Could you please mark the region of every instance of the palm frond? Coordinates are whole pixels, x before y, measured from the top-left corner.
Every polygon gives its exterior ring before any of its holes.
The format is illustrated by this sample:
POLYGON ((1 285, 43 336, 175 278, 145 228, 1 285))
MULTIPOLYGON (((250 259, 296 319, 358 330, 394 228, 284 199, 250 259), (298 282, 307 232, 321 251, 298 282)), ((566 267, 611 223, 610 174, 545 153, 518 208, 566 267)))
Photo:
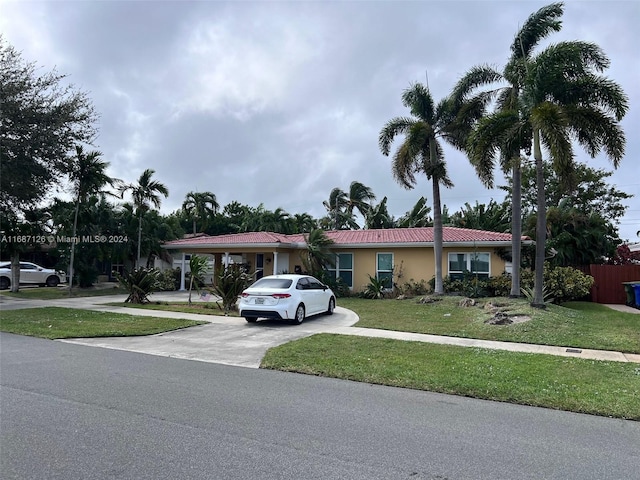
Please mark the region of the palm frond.
POLYGON ((562 23, 560 19, 563 13, 563 3, 554 3, 541 8, 536 12, 530 15, 522 27, 516 35, 511 48, 511 59, 529 58, 530 54, 540 41, 545 38, 551 33, 560 31, 562 23))
POLYGON ((387 122, 381 131, 379 137, 379 146, 382 152, 386 156, 388 156, 390 152, 390 148, 391 144, 397 135, 402 134, 407 134, 412 125, 417 121, 407 117, 396 117, 387 122))

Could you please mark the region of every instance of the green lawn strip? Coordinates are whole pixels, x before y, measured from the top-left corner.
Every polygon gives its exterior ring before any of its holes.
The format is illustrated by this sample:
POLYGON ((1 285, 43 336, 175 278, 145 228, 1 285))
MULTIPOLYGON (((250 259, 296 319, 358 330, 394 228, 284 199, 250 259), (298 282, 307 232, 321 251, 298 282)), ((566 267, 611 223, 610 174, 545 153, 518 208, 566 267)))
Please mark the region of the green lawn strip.
MULTIPOLYGON (((105 304, 119 307, 134 308, 149 310, 169 311, 176 312, 225 316, 224 311, 220 308, 216 302, 205 303, 201 302, 194 302, 191 306, 186 302, 159 302, 151 301, 150 303, 142 304, 121 303, 115 302, 105 304)), ((230 312, 228 316, 238 316, 238 312, 230 312)))
POLYGON ((640 420, 640 367, 633 363, 595 361, 536 354, 519 353, 401 341, 397 340, 323 334, 318 334, 269 349, 260 367, 363 382, 416 389, 597 415, 640 420))
POLYGON ((18 334, 52 339, 94 337, 134 336, 155 334, 206 323, 197 321, 156 317, 138 316, 123 314, 55 307, 35 308, 7 311, 3 311, 0 316, 0 331, 18 334))
POLYGON ((500 299, 478 299, 480 306, 466 307, 457 306, 462 297, 444 297, 435 303, 419 304, 416 299, 398 300, 371 300, 356 298, 339 298, 339 305, 356 312, 361 317, 356 326, 362 327, 490 340, 618 351, 629 353, 640 353, 640 315, 616 311, 605 306, 588 302, 570 302, 564 306, 550 305, 545 309, 535 309, 529 306, 526 300, 500 299), (532 320, 508 325, 489 325, 484 322, 492 316, 483 306, 488 301, 510 304, 500 309, 510 314, 527 315, 532 320))
MULTIPOLYGON (((0 295, 4 295, 16 298, 31 299, 37 299, 52 300, 69 298, 69 290, 65 287, 37 287, 33 288, 22 288, 16 293, 8 291, 1 291, 0 295)), ((112 288, 74 288, 72 292, 71 298, 86 297, 115 295, 126 294, 126 291, 114 285, 112 288)))

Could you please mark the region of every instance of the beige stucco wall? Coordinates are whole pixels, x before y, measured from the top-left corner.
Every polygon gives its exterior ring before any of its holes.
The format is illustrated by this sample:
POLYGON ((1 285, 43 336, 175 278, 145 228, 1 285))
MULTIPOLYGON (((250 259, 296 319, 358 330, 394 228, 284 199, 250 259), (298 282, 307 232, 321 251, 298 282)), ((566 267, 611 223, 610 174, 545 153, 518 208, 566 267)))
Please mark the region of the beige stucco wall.
MULTIPOLYGON (((395 248, 382 247, 378 248, 336 248, 335 253, 353 253, 353 291, 361 291, 369 282, 368 275, 375 276, 377 253, 392 253, 394 264, 394 280, 401 285, 412 280, 418 282, 423 279, 427 282, 433 278, 435 274, 433 247, 411 247, 395 248), (400 280, 395 276, 402 274, 400 280)), ((249 247, 240 251, 236 248, 228 250, 222 248, 210 249, 212 248, 190 249, 186 253, 216 255, 216 265, 220 265, 225 252, 232 254, 242 254, 251 265, 251 272, 255 272, 256 264, 256 255, 261 252, 264 256, 264 275, 270 275, 274 273, 274 249, 266 249, 262 247, 249 247)), ((490 276, 496 276, 502 274, 505 269, 505 262, 495 252, 493 247, 444 247, 443 252, 442 272, 444 277, 448 275, 448 253, 491 253, 490 276)), ((302 266, 301 256, 306 250, 278 248, 275 251, 289 253, 289 259, 284 264, 279 254, 278 271, 286 270, 290 273, 294 273, 296 264, 302 266)))

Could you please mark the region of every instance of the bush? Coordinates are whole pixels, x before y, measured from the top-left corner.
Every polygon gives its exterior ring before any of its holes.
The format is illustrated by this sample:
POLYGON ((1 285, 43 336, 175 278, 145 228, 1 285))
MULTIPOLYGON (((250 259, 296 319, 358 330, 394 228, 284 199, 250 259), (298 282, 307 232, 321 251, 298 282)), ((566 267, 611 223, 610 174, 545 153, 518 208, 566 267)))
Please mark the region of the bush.
POLYGON ((337 298, 342 298, 351 296, 351 291, 348 285, 339 277, 335 278, 331 275, 326 270, 322 270, 316 278, 326 285, 329 286, 334 293, 337 298))
POLYGON ((244 268, 240 265, 235 264, 227 267, 222 266, 217 269, 216 274, 216 280, 213 288, 215 292, 221 299, 223 305, 222 308, 226 314, 235 309, 238 297, 244 289, 248 287, 253 278, 250 274, 246 273, 244 268))
MULTIPOLYGON (((511 275, 507 273, 503 273, 502 275, 488 279, 487 288, 489 295, 499 297, 508 297, 511 292, 511 285, 512 279, 511 275)), ((534 274, 531 270, 525 269, 521 269, 520 274, 520 283, 521 289, 532 289, 534 284, 534 274)))
POLYGON ((554 298, 554 303, 561 304, 569 301, 581 299, 589 294, 594 282, 594 278, 572 267, 551 267, 545 264, 544 275, 544 286, 549 295, 554 298))
POLYGON ((114 274, 120 284, 130 293, 124 303, 144 304, 149 302, 148 295, 157 289, 158 271, 154 269, 138 268, 130 272, 126 272, 122 275, 116 272, 114 274))
POLYGON ((380 299, 384 298, 387 290, 387 279, 379 279, 368 274, 370 282, 362 293, 363 298, 375 299, 380 299))
POLYGON ((401 294, 408 296, 422 296, 428 294, 432 289, 424 279, 417 282, 413 279, 411 279, 407 282, 400 288, 401 294))
POLYGON ((180 274, 181 270, 178 268, 174 269, 166 269, 163 271, 158 272, 157 276, 158 278, 157 290, 162 291, 174 291, 179 289, 180 283, 180 274))

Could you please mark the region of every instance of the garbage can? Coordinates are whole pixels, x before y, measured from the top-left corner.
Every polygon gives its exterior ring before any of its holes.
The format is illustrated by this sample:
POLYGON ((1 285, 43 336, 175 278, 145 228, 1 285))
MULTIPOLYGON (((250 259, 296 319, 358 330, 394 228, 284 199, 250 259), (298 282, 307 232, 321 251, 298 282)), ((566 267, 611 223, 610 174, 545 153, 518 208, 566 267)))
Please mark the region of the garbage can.
POLYGON ((626 305, 630 306, 634 306, 636 304, 635 299, 635 294, 633 286, 636 284, 640 284, 640 282, 623 282, 622 284, 625 290, 626 298, 626 305))
POLYGON ((634 283, 633 288, 635 292, 635 308, 636 308, 640 309, 640 284, 635 284, 634 283))

